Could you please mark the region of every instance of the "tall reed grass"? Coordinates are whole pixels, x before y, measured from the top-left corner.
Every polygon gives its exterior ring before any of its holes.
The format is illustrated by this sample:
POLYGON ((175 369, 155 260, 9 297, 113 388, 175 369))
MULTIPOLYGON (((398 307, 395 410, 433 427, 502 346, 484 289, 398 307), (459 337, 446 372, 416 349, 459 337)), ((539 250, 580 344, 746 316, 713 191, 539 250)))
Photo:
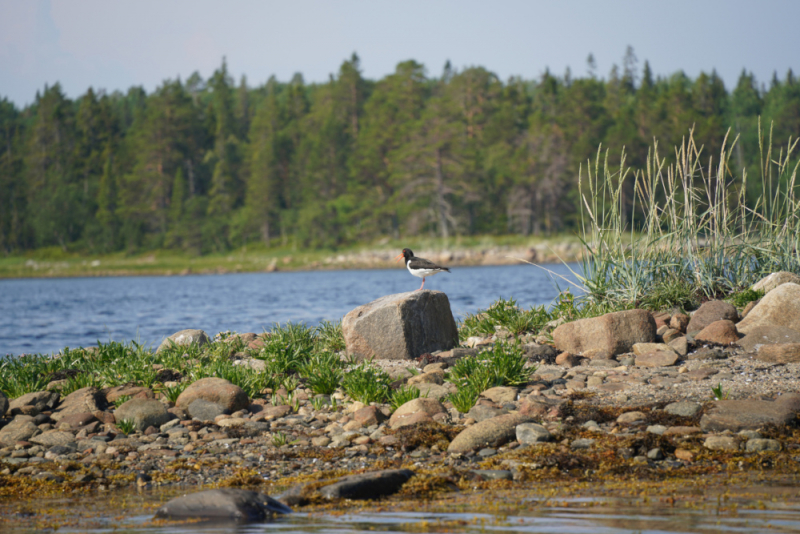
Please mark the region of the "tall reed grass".
POLYGON ((745 170, 735 177, 729 163, 738 138, 730 142, 728 131, 716 162, 712 155, 704 162, 703 147, 697 145, 692 131, 674 151, 674 160, 670 162, 660 154, 658 142, 654 141, 643 169, 632 169, 626 165, 626 156, 623 148, 618 169, 610 165, 607 151, 599 149, 594 164, 587 162, 586 174, 581 168, 579 184, 581 202, 582 240, 585 250, 582 280, 588 292, 584 297, 588 303, 609 303, 618 309, 642 306, 654 308, 674 306, 689 307, 704 299, 723 297, 746 288, 768 274, 777 271, 800 273, 800 194, 796 180, 799 162, 790 164, 798 141, 790 139, 785 147, 773 150, 771 126, 766 142, 759 121, 760 185, 757 195, 747 194, 754 189, 745 170))

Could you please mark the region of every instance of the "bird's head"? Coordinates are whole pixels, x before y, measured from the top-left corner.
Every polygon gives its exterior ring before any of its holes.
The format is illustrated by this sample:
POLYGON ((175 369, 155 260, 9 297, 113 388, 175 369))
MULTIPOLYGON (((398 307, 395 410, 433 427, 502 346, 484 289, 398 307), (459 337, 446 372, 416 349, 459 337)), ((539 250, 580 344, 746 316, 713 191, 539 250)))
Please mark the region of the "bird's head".
POLYGON ((395 259, 395 261, 398 261, 402 258, 408 259, 414 256, 413 252, 409 249, 408 248, 404 248, 401 253, 395 259))

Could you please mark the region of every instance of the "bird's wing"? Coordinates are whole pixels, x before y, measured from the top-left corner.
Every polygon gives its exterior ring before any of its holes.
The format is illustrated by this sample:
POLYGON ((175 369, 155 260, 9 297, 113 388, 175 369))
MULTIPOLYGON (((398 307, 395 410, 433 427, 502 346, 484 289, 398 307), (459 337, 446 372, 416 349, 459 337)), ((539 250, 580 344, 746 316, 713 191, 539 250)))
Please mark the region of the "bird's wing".
POLYGON ((412 257, 409 262, 409 266, 413 269, 433 269, 446 270, 446 268, 439 266, 429 260, 422 258, 416 257, 412 257))

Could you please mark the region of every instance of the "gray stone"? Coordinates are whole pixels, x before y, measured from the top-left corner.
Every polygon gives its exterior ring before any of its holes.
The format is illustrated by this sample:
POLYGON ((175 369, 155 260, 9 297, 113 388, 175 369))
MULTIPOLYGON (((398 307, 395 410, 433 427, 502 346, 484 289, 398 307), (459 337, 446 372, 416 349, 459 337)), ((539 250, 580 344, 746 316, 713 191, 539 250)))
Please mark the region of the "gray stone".
POLYGON ((484 404, 477 404, 471 408, 467 414, 467 418, 473 418, 477 423, 506 413, 509 411, 484 404))
POLYGON ((25 394, 10 401, 7 410, 13 415, 25 406, 34 406, 39 412, 51 410, 57 406, 61 394, 56 391, 40 391, 25 394))
POLYGON ((442 414, 447 414, 447 411, 443 404, 437 400, 432 398, 419 398, 409 401, 397 408, 389 420, 389 426, 394 429, 425 420, 432 420, 433 415, 442 414))
POLYGON ((202 421, 214 421, 216 416, 228 413, 231 413, 219 404, 200 398, 198 398, 191 403, 187 408, 189 415, 193 418, 202 421))
POLYGON ((155 352, 159 353, 173 345, 182 346, 188 346, 194 344, 201 346, 208 344, 210 340, 209 336, 202 330, 198 329, 186 329, 175 333, 164 339, 155 352))
POLYGON ((721 435, 713 435, 708 437, 705 439, 704 446, 710 450, 714 450, 735 451, 739 450, 739 446, 738 442, 734 437, 721 435))
POLYGON ((0 429, 0 444, 11 445, 18 441, 28 440, 33 436, 40 431, 36 425, 31 421, 17 416, 12 422, 0 429))
POLYGON ((136 430, 142 431, 150 426, 159 427, 171 419, 171 415, 168 413, 165 405, 158 401, 150 399, 135 398, 125 402, 117 408, 114 414, 117 425, 125 420, 133 421, 136 430))
POLYGON ((719 300, 711 300, 701 305, 699 309, 694 312, 686 329, 686 333, 696 333, 702 330, 714 322, 721 320, 729 320, 735 322, 739 319, 737 310, 734 306, 726 302, 719 300))
POLYGON ((621 414, 617 419, 617 423, 622 424, 633 424, 642 422, 646 419, 646 415, 642 412, 638 411, 632 411, 621 414))
POLYGON ((438 350, 447 351, 457 346, 459 342, 457 329, 446 294, 436 291, 422 290, 385 296, 351 311, 342 319, 342 327, 347 352, 361 358, 377 357, 381 359, 400 360, 414 359, 425 353, 431 353, 438 350))
POLYGON ((493 470, 475 469, 469 472, 479 477, 484 480, 513 480, 513 475, 511 471, 507 470, 493 470))
POLYGON ((754 353, 758 351, 760 347, 767 345, 789 343, 800 343, 800 331, 795 330, 784 326, 777 326, 763 325, 750 328, 747 335, 743 338, 739 340, 737 344, 747 352, 754 353))
POLYGON ((557 352, 555 348, 549 345, 545 344, 530 343, 522 346, 525 355, 530 361, 539 362, 546 364, 553 364, 557 355, 557 352))
POLYGON ((216 403, 233 413, 241 409, 245 409, 250 405, 250 401, 246 393, 239 387, 224 379, 215 377, 207 377, 199 380, 193 383, 181 393, 176 402, 176 406, 184 408, 189 407, 197 398, 216 403))
POLYGON ((262 521, 270 519, 279 514, 289 514, 292 510, 282 503, 264 494, 240 489, 227 488, 209 490, 182 496, 169 501, 156 511, 156 518, 183 520, 187 519, 236 522, 262 521))
POLYGON ((504 387, 493 387, 486 390, 481 393, 481 396, 491 400, 493 402, 500 404, 514 403, 517 399, 519 391, 518 388, 512 387, 504 387))
POLYGON ((661 449, 659 448, 655 448, 650 450, 647 452, 647 458, 651 460, 658 461, 662 460, 664 459, 664 455, 661 449))
POLYGON ((700 427, 706 432, 722 431, 727 429, 735 432, 747 429, 756 430, 766 425, 771 424, 782 426, 793 422, 800 411, 800 393, 785 394, 774 401, 752 400, 725 400, 716 402, 703 416, 700 421, 700 427))
POLYGON ((667 428, 666 426, 662 425, 651 425, 646 428, 646 432, 649 433, 657 435, 662 435, 666 432, 667 428))
POLYGON ((675 364, 679 358, 677 353, 673 351, 654 351, 641 354, 636 356, 635 363, 637 366, 644 367, 663 367, 676 365, 675 364))
POLYGON ((101 411, 106 407, 106 403, 105 399, 98 389, 94 387, 86 387, 75 391, 63 398, 60 402, 56 410, 52 413, 51 418, 55 421, 59 421, 64 417, 68 415, 90 413, 101 411))
POLYGON ((496 447, 516 438, 516 427, 520 424, 532 421, 532 417, 517 413, 511 413, 485 420, 468 427, 456 436, 447 448, 448 452, 465 452, 486 447, 496 447))
POLYGON ((669 346, 679 354, 679 356, 684 357, 688 354, 688 342, 686 336, 682 336, 674 339, 668 342, 668 346, 669 346))
POLYGON ((630 310, 611 313, 598 317, 578 320, 561 325, 554 330, 553 337, 556 348, 560 351, 564 351, 574 354, 579 354, 592 349, 603 350, 612 356, 624 353, 630 352, 634 344, 654 342, 656 335, 656 326, 652 315, 647 310, 630 310))
POLYGON ((764 345, 759 348, 757 356, 758 360, 770 363, 793 363, 800 362, 800 343, 785 343, 781 344, 764 345))
POLYGON ((683 417, 694 417, 702 408, 701 404, 689 401, 680 401, 669 404, 663 408, 667 414, 683 417))
POLYGON ((592 447, 597 440, 590 438, 581 438, 572 441, 570 445, 571 450, 575 450, 588 449, 592 447))
POLYGON ((426 383, 412 385, 420 391, 420 396, 438 400, 442 400, 456 389, 451 384, 447 383, 442 385, 427 383, 426 383))
POLYGON ((778 440, 770 439, 760 439, 749 439, 746 443, 746 452, 778 452, 782 449, 781 444, 778 440))
POLYGON ((543 426, 535 423, 524 423, 518 425, 515 430, 516 434, 516 438, 519 443, 523 445, 529 445, 542 443, 552 441, 552 434, 543 426))
POLYGON ((784 271, 780 271, 771 274, 763 278, 751 287, 752 289, 758 291, 763 291, 768 293, 779 286, 785 283, 789 283, 800 284, 800 276, 790 272, 784 271))
POLYGON ((740 333, 747 335, 757 326, 781 326, 800 331, 800 285, 792 283, 785 283, 770 291, 750 312, 747 317, 737 324, 737 328, 740 333))
POLYGON ((58 430, 49 430, 30 438, 30 442, 47 447, 51 447, 58 446, 67 447, 75 444, 76 442, 75 436, 71 433, 58 430))

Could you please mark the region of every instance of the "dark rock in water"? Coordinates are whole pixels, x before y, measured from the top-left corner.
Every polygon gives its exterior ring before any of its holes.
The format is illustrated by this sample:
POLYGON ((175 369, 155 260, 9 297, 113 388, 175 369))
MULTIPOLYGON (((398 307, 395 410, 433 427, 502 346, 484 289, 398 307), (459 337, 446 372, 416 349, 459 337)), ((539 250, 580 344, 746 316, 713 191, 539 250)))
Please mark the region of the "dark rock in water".
POLYGON ((287 514, 293 512, 290 508, 278 501, 264 494, 245 490, 228 488, 209 490, 183 496, 169 501, 156 512, 155 518, 180 520, 193 519, 197 520, 242 522, 261 521, 271 519, 277 514, 287 514))
POLYGON ((705 432, 717 432, 725 430, 736 432, 743 430, 755 430, 770 424, 781 426, 794 422, 800 410, 800 394, 793 393, 781 396, 776 401, 752 400, 728 400, 715 402, 713 406, 700 420, 700 427, 705 432))
POLYGON ((299 485, 285 492, 277 497, 279 501, 289 505, 301 505, 307 503, 314 497, 323 497, 330 500, 339 499, 368 500, 396 493, 405 482, 415 475, 413 471, 406 469, 397 469, 364 473, 359 475, 346 476, 338 479, 331 480, 328 485, 324 482, 299 485))
POLYGON ((405 360, 414 359, 426 353, 449 350, 458 345, 458 332, 447 295, 441 292, 424 290, 385 296, 352 310, 342 319, 342 329, 348 353, 364 358, 376 357, 393 360, 405 360))
POLYGON ((216 416, 231 413, 219 404, 203 399, 196 399, 187 407, 187 411, 192 418, 204 421, 214 421, 216 416))

